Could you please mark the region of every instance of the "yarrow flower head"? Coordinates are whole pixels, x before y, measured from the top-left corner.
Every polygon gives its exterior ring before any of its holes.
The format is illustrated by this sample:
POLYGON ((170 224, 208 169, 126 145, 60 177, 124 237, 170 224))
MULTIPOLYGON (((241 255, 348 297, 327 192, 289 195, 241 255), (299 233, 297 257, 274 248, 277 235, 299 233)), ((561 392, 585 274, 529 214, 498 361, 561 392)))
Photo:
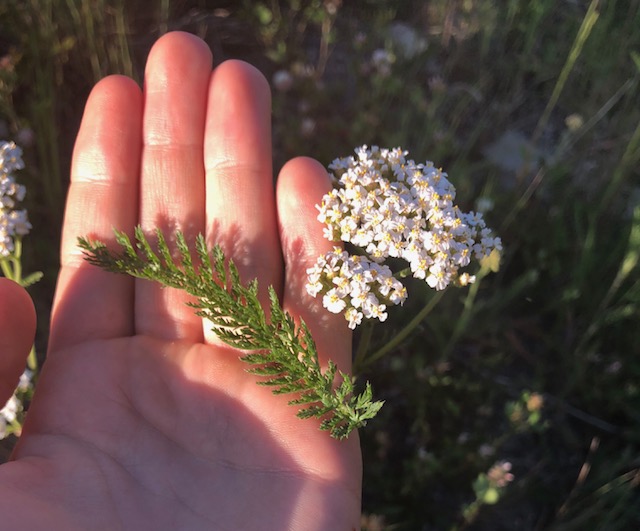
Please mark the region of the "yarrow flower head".
POLYGON ((387 318, 386 306, 403 304, 407 297, 406 289, 385 262, 388 258, 401 259, 408 263, 408 270, 416 278, 422 279, 433 289, 443 290, 451 284, 465 286, 475 281, 475 277, 460 270, 470 264, 472 259, 481 260, 495 250, 502 250, 501 241, 487 227, 480 213, 461 211, 455 203, 455 189, 444 172, 429 162, 419 164, 406 158, 409 152, 399 149, 382 149, 376 146, 369 148, 365 145, 355 150, 356 156, 335 159, 328 168, 333 171, 334 189, 324 196, 319 209, 318 220, 325 224, 324 235, 328 240, 347 242, 357 249, 358 254, 352 255, 338 247, 318 259, 315 265, 307 271, 309 278, 307 289, 312 296, 322 295, 324 306, 333 313, 344 312, 350 328, 354 328, 365 318, 377 318, 383 321, 387 318))
POLYGON ((13 173, 25 167, 22 158, 22 150, 13 142, 0 141, 0 258, 8 256, 14 252, 14 238, 23 236, 29 233, 31 226, 28 219, 26 210, 15 210, 16 203, 24 199, 26 192, 25 186, 16 183, 13 173))

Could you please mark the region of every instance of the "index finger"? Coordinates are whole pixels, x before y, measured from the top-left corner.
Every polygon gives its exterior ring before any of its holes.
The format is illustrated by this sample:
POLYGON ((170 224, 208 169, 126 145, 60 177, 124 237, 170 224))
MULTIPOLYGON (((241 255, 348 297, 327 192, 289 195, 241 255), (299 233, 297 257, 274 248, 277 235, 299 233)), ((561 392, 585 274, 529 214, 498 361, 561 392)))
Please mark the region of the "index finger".
POLYGON ((112 76, 104 79, 95 86, 88 99, 73 153, 71 179, 64 219, 61 247, 61 265, 52 312, 50 344, 50 351, 91 339, 111 338, 131 334, 133 329, 133 282, 130 278, 105 272, 87 263, 77 245, 77 238, 81 236, 107 241, 113 238, 113 227, 130 233, 137 220, 138 192, 138 179, 141 149, 142 113, 142 92, 135 82, 123 76, 112 76))

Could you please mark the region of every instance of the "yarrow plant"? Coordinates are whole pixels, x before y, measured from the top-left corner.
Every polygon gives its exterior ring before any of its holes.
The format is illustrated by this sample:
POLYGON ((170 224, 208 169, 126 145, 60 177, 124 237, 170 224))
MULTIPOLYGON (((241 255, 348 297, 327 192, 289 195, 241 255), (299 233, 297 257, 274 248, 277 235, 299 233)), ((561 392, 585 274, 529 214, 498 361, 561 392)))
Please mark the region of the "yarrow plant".
POLYGON ((431 288, 440 291, 451 285, 464 286, 475 282, 475 276, 460 270, 470 264, 472 259, 481 260, 502 249, 502 243, 487 227, 480 213, 462 211, 454 202, 456 193, 446 174, 429 162, 419 164, 407 158, 408 152, 401 149, 381 149, 376 146, 369 148, 365 145, 355 150, 356 156, 335 159, 328 168, 333 171, 334 189, 325 195, 319 208, 318 220, 325 224, 324 236, 331 241, 342 241, 352 245, 358 254, 350 254, 338 246, 321 258, 308 272, 307 290, 313 297, 322 296, 324 306, 332 313, 343 312, 350 328, 355 328, 365 318, 387 319, 387 306, 404 304, 408 293, 399 279, 410 274, 425 281, 431 288), (407 267, 395 272, 384 261, 391 259, 403 259, 407 267))
POLYGON ((4 258, 8 257, 16 251, 16 240, 28 234, 31 228, 28 218, 26 209, 19 210, 15 209, 17 203, 24 199, 26 192, 26 187, 15 182, 14 172, 24 168, 24 163, 22 159, 22 150, 13 142, 0 141, 0 256, 4 258))
MULTIPOLYGON (((322 296, 323 304, 330 312, 344 314, 350 328, 354 328, 365 319, 387 319, 387 306, 401 304, 407 299, 407 290, 399 279, 411 274, 440 292, 451 284, 463 286, 474 282, 475 277, 461 270, 474 258, 480 260, 501 249, 501 242, 486 226, 480 213, 463 213, 454 203, 455 190, 444 173, 430 163, 418 164, 406 158, 407 151, 362 147, 356 149, 356 157, 337 159, 328 167, 333 171, 335 188, 325 196, 319 208, 318 219, 325 224, 324 234, 329 240, 346 242, 359 252, 352 254, 338 246, 318 260, 308 271, 307 291, 315 297, 322 296), (402 259, 408 267, 394 272, 386 259, 402 259)), ((197 266, 183 235, 179 231, 175 236, 179 257, 175 259, 162 232, 156 231, 156 252, 139 226, 133 243, 123 232, 116 231, 116 239, 123 252, 112 252, 104 243, 80 237, 79 243, 88 261, 107 270, 150 280, 189 292, 197 300, 192 305, 198 315, 210 321, 216 334, 227 344, 248 352, 240 358, 251 366, 248 371, 259 377, 258 384, 271 386, 275 394, 296 394, 288 403, 297 407, 300 418, 317 417, 322 419, 321 428, 342 439, 377 414, 383 402, 373 401, 369 383, 360 394, 355 394, 355 378, 340 371, 332 361, 322 373, 314 340, 305 324, 296 325, 294 319, 282 309, 274 290, 269 286, 270 302, 268 318, 257 297, 257 281, 243 284, 234 263, 226 260, 219 246, 210 251, 201 235, 196 241, 197 266)))
POLYGON ((34 385, 33 381, 34 371, 27 368, 20 377, 17 387, 14 393, 5 405, 0 411, 0 439, 4 439, 12 434, 20 437, 25 415, 25 403, 29 401, 33 395, 34 389, 34 385))
MULTIPOLYGON (((32 227, 28 219, 27 209, 18 209, 16 205, 25 198, 26 188, 16 182, 14 173, 24 168, 21 149, 14 142, 0 141, 0 267, 4 276, 25 287, 37 282, 43 276, 39 271, 25 277, 22 270, 22 238, 28 234, 32 227)), ((0 440, 11 434, 20 435, 24 418, 24 404, 30 399, 33 392, 33 381, 37 373, 37 361, 34 347, 32 348, 28 359, 26 368, 14 394, 0 411, 0 440)))
POLYGON ((272 387, 273 394, 295 394, 288 404, 298 407, 297 416, 301 418, 322 418, 320 427, 339 440, 347 437, 351 431, 362 426, 377 414, 383 402, 372 401, 372 390, 368 383, 360 394, 355 394, 355 378, 344 373, 331 360, 323 373, 321 369, 315 343, 305 322, 297 326, 292 316, 283 310, 274 289, 269 287, 269 319, 258 298, 258 285, 256 279, 244 285, 232 260, 227 260, 219 245, 209 250, 202 234, 196 239, 195 250, 199 264, 195 264, 184 236, 180 231, 175 236, 179 257, 174 259, 162 231, 156 231, 156 253, 141 228, 135 230, 135 246, 124 232, 116 231, 116 240, 124 250, 120 253, 110 251, 103 242, 80 238, 79 243, 89 262, 111 271, 158 282, 164 286, 181 289, 194 296, 197 301, 191 304, 197 314, 211 322, 214 331, 222 341, 231 346, 248 352, 239 359, 250 365, 249 372, 259 377, 258 384, 272 387))

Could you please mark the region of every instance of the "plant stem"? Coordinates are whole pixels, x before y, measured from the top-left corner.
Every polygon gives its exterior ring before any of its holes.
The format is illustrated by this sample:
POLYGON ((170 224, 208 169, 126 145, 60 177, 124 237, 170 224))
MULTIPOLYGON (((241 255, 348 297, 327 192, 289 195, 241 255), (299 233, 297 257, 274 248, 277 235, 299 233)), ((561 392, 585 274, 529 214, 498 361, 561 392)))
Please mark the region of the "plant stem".
POLYGON ((370 345, 373 331, 373 327, 371 321, 366 321, 363 326, 353 364, 353 373, 358 374, 362 365, 367 352, 370 345))
POLYGON ((432 297, 418 314, 397 334, 388 342, 366 359, 362 361, 361 367, 365 367, 376 361, 400 344, 434 308, 440 300, 446 290, 438 292, 432 297))
POLYGON ((398 279, 405 278, 411 274, 411 267, 407 267, 393 274, 394 277, 398 279))
POLYGON ((0 266, 2 270, 4 276, 9 279, 13 280, 13 273, 9 265, 9 259, 4 259, 0 260, 0 266))
POLYGON ((598 8, 599 0, 592 0, 590 4, 569 54, 556 83, 551 96, 541 117, 537 124, 531 141, 535 145, 546 125, 557 103, 561 93, 574 66, 593 27, 599 16, 598 8))
POLYGON ((500 233, 504 233, 509 226, 514 220, 521 210, 526 206, 528 202, 542 182, 546 172, 544 168, 540 168, 522 195, 515 204, 502 223, 499 230, 500 233))
POLYGON ((457 319, 455 328, 446 346, 442 351, 441 360, 445 360, 449 355, 454 346, 462 335, 470 320, 473 313, 474 305, 480 286, 481 282, 491 271, 489 266, 483 265, 476 276, 476 281, 470 285, 468 292, 463 305, 463 310, 461 316, 457 319))
POLYGON ((13 271, 13 275, 12 279, 17 283, 22 286, 22 268, 21 264, 22 246, 22 239, 19 237, 14 237, 14 252, 12 255, 13 271))
POLYGON ((0 260, 0 267, 4 276, 5 277, 17 283, 22 286, 22 279, 21 256, 22 251, 21 238, 15 236, 14 241, 14 251, 8 256, 0 260))
POLYGON ((27 359, 27 367, 35 374, 38 368, 38 364, 36 352, 35 347, 35 345, 32 345, 32 346, 27 359))
MULTIPOLYGON (((598 204, 597 211, 599 216, 603 212, 619 189, 624 180, 630 176, 632 168, 635 168, 637 163, 640 158, 640 123, 638 123, 633 133, 619 162, 614 169, 611 180, 598 204)), ((627 82, 623 87, 637 85, 637 77, 627 82)))

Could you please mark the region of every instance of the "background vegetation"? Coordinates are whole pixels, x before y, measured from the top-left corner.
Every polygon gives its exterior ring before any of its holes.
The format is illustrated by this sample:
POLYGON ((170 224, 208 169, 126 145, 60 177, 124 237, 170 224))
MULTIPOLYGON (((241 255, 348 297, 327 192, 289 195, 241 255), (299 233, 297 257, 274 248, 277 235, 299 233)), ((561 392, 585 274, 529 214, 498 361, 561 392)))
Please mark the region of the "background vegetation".
MULTIPOLYGON (((640 359, 640 171, 640 2, 636 0, 368 0, 158 1, 90 0, 4 0, 0 5, 0 137, 23 145, 27 167, 18 177, 28 188, 27 204, 34 229, 25 244, 25 270, 44 270, 45 279, 31 289, 41 318, 37 352, 45 351, 48 313, 57 269, 57 245, 72 146, 86 96, 94 82, 109 73, 123 73, 141 79, 147 50, 159 35, 174 28, 196 33, 210 43, 218 62, 234 56, 253 62, 273 82, 275 170, 291 156, 311 155, 326 163, 364 143, 406 148, 415 160, 432 160, 448 172, 466 209, 481 209, 506 246, 500 269, 469 290, 450 290, 416 333, 376 363, 360 367, 387 406, 362 433, 365 467, 362 528, 371 530, 640 529, 640 359)), ((355 338, 375 350, 403 326, 430 296, 416 284, 408 306, 393 313, 388 322, 355 338)))

